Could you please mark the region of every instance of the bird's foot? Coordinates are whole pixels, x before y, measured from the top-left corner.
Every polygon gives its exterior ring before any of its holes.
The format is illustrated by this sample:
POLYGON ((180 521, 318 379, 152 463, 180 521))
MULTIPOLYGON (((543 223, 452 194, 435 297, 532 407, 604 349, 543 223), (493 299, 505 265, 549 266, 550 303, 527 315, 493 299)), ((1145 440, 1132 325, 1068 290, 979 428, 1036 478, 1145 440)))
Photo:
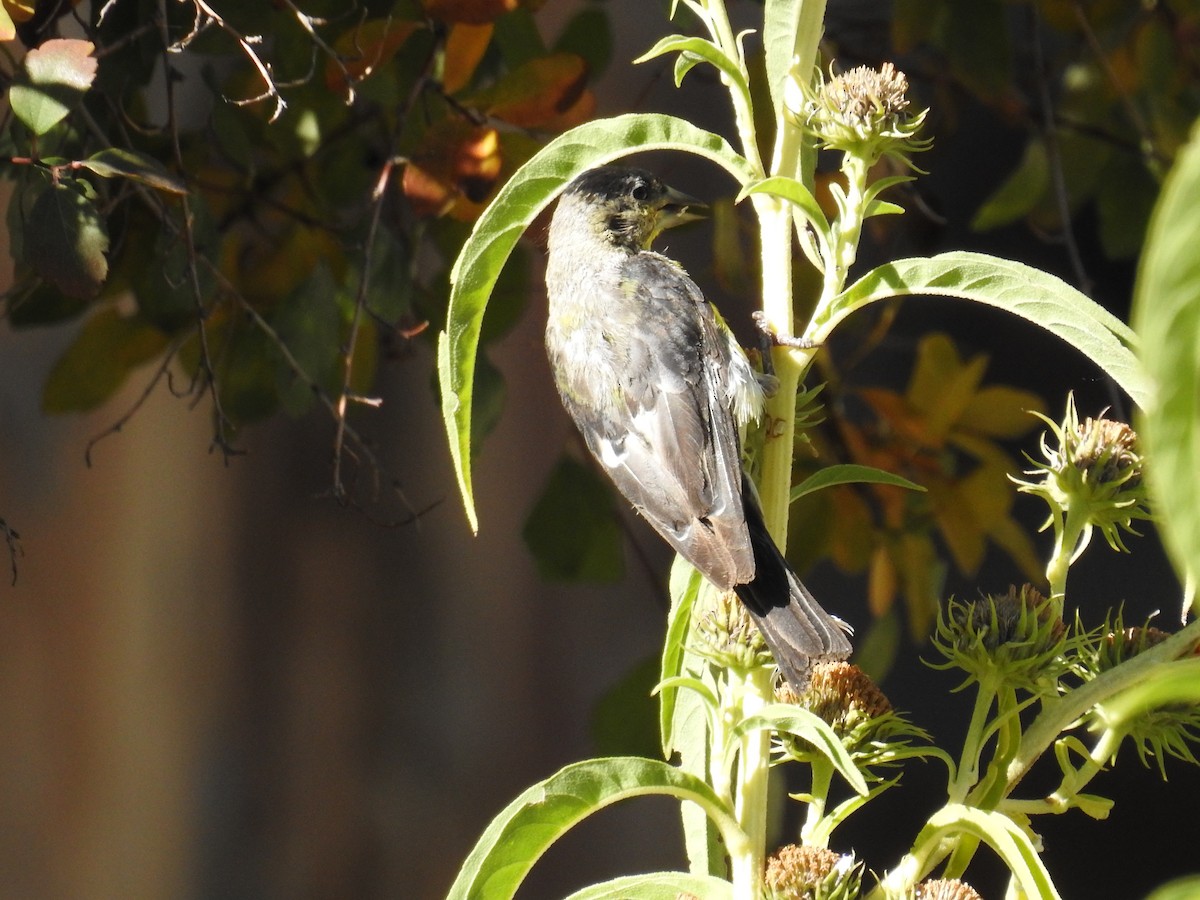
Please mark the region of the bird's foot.
POLYGON ((764 358, 769 358, 769 349, 774 346, 783 346, 796 349, 812 349, 818 347, 819 343, 804 337, 780 334, 769 323, 764 312, 760 310, 752 312, 752 318, 760 335, 764 358))

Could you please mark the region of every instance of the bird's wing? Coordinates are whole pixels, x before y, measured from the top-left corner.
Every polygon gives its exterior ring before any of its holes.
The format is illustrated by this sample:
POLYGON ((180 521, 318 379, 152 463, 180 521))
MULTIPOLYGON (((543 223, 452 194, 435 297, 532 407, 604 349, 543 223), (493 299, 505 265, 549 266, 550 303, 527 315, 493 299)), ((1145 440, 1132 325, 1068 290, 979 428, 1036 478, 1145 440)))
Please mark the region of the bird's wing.
POLYGON ((742 508, 740 448, 724 385, 729 369, 728 346, 700 290, 675 263, 654 253, 633 255, 621 272, 621 299, 605 313, 614 316, 607 335, 618 366, 619 398, 615 403, 588 403, 585 409, 567 399, 568 407, 583 426, 590 448, 621 491, 668 542, 715 584, 726 589, 754 578, 754 558, 742 508))

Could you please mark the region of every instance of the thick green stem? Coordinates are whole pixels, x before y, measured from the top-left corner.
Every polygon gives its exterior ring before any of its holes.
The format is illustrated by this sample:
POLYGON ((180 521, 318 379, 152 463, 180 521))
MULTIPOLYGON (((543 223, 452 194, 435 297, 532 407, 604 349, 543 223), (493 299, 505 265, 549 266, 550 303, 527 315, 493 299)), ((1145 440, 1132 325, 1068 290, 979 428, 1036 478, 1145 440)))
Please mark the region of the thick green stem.
POLYGON ((1069 507, 1064 515, 1055 521, 1055 544, 1053 554, 1047 566, 1047 577, 1050 585, 1051 597, 1055 599, 1058 613, 1061 615, 1066 580, 1071 562, 1080 550, 1080 542, 1086 540, 1089 525, 1086 515, 1079 514, 1074 507, 1069 507))
POLYGON ((950 802, 961 803, 978 780, 979 764, 983 748, 983 734, 995 695, 995 687, 981 682, 976 697, 971 719, 966 732, 962 753, 957 767, 954 782, 949 786, 948 797, 950 802))
MULTIPOLYGON (((761 895, 766 846, 769 768, 770 732, 765 729, 755 729, 740 738, 736 782, 735 815, 742 830, 747 836, 746 852, 730 859, 734 898, 757 900, 761 895)), ((738 684, 738 718, 743 719, 755 715, 770 701, 772 693, 769 669, 755 667, 738 684)))

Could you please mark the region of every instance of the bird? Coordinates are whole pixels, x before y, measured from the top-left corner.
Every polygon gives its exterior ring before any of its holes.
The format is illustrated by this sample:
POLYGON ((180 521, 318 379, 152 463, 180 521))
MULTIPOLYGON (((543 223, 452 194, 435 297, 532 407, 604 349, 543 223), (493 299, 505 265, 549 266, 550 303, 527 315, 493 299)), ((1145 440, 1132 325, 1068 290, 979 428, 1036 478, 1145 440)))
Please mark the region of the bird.
POLYGON ((850 656, 849 626, 824 610, 794 572, 768 532, 754 486, 742 467, 739 428, 760 418, 765 400, 763 382, 723 319, 679 263, 649 248, 663 229, 702 217, 707 207, 643 169, 609 165, 588 169, 563 188, 548 229, 546 272, 548 315, 545 339, 552 375, 563 403, 596 461, 641 516, 718 590, 735 592, 760 630, 780 672, 798 693, 805 690, 813 662, 841 660, 850 656))

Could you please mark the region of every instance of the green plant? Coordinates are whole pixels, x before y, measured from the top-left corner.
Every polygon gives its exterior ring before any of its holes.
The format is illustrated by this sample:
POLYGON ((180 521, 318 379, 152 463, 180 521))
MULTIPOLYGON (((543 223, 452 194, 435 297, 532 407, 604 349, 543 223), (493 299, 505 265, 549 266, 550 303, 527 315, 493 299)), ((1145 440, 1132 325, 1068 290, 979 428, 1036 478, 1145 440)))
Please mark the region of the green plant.
MULTIPOLYGON (((977 698, 958 754, 931 744, 854 669, 819 672, 805 696, 774 696, 770 669, 738 613, 683 564, 675 565, 659 690, 663 752, 678 764, 639 758, 596 759, 570 766, 514 799, 481 837, 451 890, 451 897, 509 897, 546 847, 581 818, 618 800, 655 792, 681 799, 690 872, 633 876, 582 889, 572 897, 854 897, 864 891, 864 861, 878 878, 865 897, 911 897, 939 865, 942 878, 958 881, 983 843, 1007 865, 1019 896, 1059 896, 1038 852, 1029 817, 1075 809, 1103 818, 1109 801, 1083 791, 1126 739, 1161 763, 1164 753, 1190 760, 1199 700, 1196 623, 1160 641, 1114 620, 1096 631, 1062 621, 1066 572, 1095 526, 1120 550, 1119 531, 1144 514, 1140 457, 1119 425, 1082 435, 1072 406, 1042 469, 1055 471, 1055 490, 1026 486, 1049 500, 1058 549, 1049 565, 1050 597, 1028 588, 944 607, 937 626, 938 665, 963 671, 977 698), (894 768, 913 756, 942 760, 948 773, 946 797, 897 862, 825 853, 838 826, 899 780, 894 768), (802 841, 809 852, 786 848, 767 865, 767 781, 771 763, 801 762, 812 770, 802 841), (1044 799, 1013 797, 1033 762, 1052 749, 1062 771, 1062 784, 1044 799), (1092 477, 1071 478, 1082 444, 1104 462, 1092 477), (834 804, 829 793, 836 773, 854 789, 851 799, 834 804), (1098 487, 1084 502, 1057 492, 1098 487)), ((794 488, 792 478, 800 385, 822 343, 854 312, 891 297, 952 296, 1004 309, 1048 330, 1085 353, 1143 408, 1157 464, 1187 484, 1167 521, 1182 568, 1196 568, 1196 479, 1190 452, 1196 441, 1194 342, 1196 306, 1181 287, 1200 282, 1194 261, 1174 267, 1186 244, 1171 233, 1176 217, 1200 228, 1184 204, 1200 150, 1189 146, 1166 190, 1138 296, 1144 322, 1157 321, 1161 304, 1174 304, 1175 324, 1150 328, 1143 358, 1172 347, 1177 368, 1152 368, 1159 393, 1151 392, 1133 330, 1056 277, 1015 262, 964 252, 890 262, 848 281, 865 220, 903 211, 880 195, 912 175, 876 175, 885 156, 916 173, 908 157, 924 147, 921 115, 908 110, 904 77, 891 68, 854 70, 826 80, 817 65, 825 3, 808 0, 768 0, 764 8, 765 90, 755 91, 741 36, 733 32, 723 0, 681 0, 703 29, 702 36, 670 35, 642 58, 674 54, 677 84, 695 65, 713 65, 730 95, 739 145, 669 115, 633 114, 588 122, 554 139, 515 173, 477 222, 455 265, 447 328, 438 341, 443 411, 467 516, 476 527, 471 477, 473 382, 480 329, 489 295, 520 235, 569 180, 587 169, 645 149, 679 150, 706 158, 726 171, 755 212, 759 242, 761 318, 783 340, 771 354, 778 381, 763 433, 748 438, 767 522, 780 545, 786 542, 789 507, 794 497, 846 479, 913 487, 910 482, 864 467, 823 472, 794 488), (808 320, 796 322, 792 256, 797 246, 820 275, 808 320), (835 214, 829 218, 813 196, 817 153, 837 153, 842 178, 834 187, 835 214), (769 149, 762 122, 774 127, 769 149)))

